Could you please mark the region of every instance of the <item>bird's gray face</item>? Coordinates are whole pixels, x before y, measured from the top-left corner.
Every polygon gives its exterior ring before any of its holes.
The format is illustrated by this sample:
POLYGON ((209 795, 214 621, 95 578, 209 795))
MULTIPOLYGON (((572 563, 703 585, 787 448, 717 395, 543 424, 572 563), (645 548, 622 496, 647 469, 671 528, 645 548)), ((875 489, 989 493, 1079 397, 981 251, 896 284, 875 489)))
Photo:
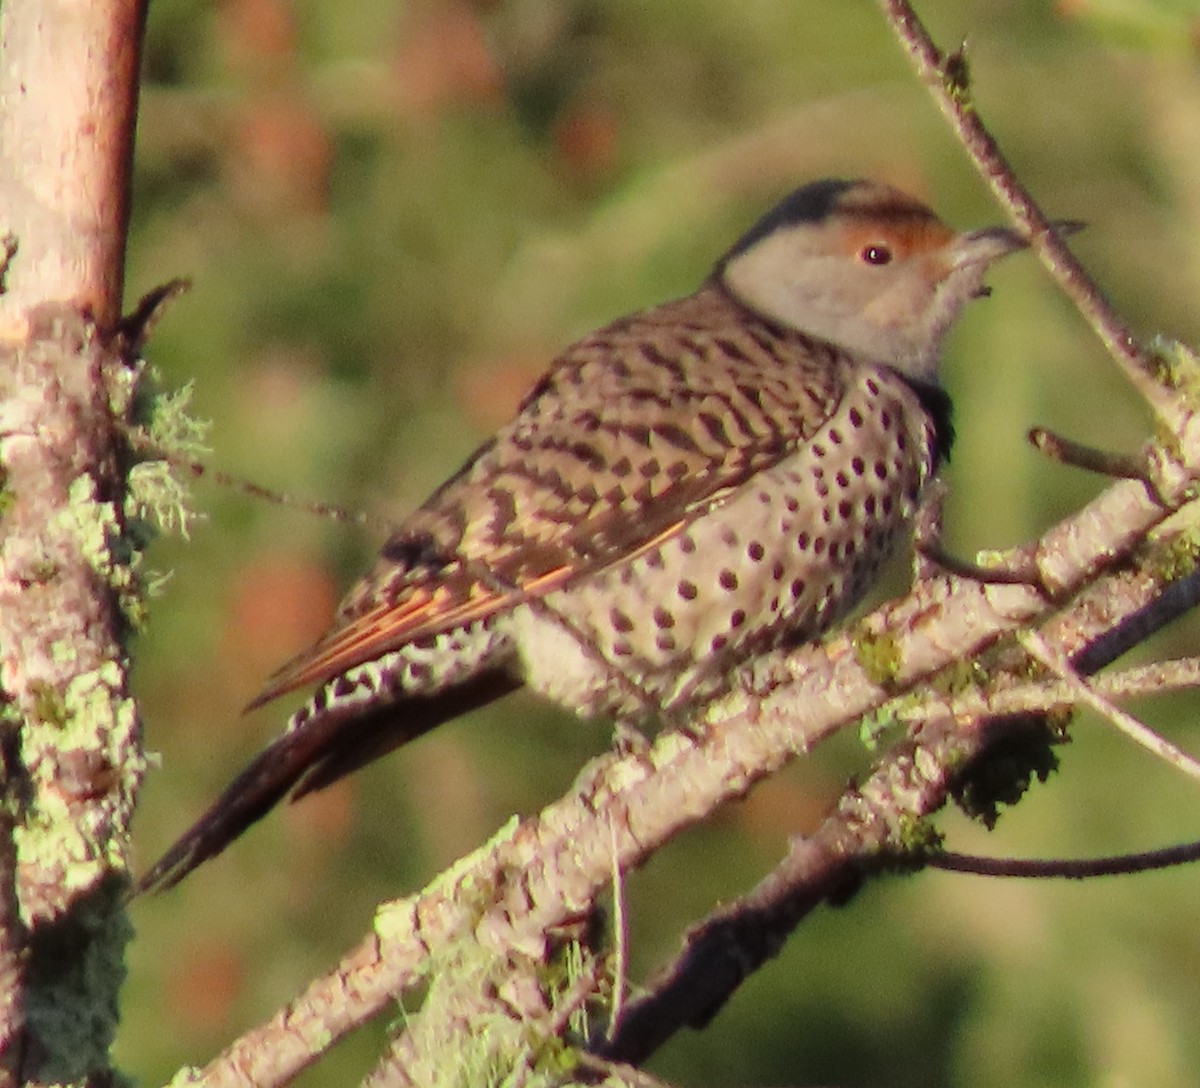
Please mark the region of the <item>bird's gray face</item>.
POLYGON ((757 227, 717 268, 717 276, 736 297, 753 309, 788 326, 839 345, 864 358, 893 367, 917 379, 933 380, 943 337, 967 301, 984 293, 983 276, 992 261, 1027 244, 1007 228, 992 228, 955 234, 921 203, 888 186, 862 181, 846 183, 819 216, 782 219, 766 233, 757 227))

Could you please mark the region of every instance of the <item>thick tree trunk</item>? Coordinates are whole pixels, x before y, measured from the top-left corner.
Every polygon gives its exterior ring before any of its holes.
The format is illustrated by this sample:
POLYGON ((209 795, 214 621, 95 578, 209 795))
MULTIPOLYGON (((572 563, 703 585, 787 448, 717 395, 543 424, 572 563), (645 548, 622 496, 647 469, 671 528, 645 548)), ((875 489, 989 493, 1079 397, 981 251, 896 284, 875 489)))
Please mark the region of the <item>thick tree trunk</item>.
POLYGON ((122 425, 131 412, 138 369, 129 363, 127 337, 118 334, 143 5, 139 0, 79 4, 37 0, 6 0, 0 13, 0 233, 7 237, 4 293, 0 299, 0 676, 5 796, 0 845, 0 1084, 107 1083, 113 1078, 108 1058, 128 930, 120 898, 132 801, 144 767, 122 640, 139 608, 133 546, 126 519, 122 425))

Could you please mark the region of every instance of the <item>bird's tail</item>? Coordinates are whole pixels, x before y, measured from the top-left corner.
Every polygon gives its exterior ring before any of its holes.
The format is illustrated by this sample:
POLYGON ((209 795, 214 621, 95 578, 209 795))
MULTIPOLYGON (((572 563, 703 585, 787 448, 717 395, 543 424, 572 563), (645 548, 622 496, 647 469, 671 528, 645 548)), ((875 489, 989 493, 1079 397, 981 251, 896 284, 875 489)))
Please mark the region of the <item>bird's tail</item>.
POLYGON ((293 800, 330 785, 338 779, 454 717, 499 698, 518 687, 520 682, 501 669, 482 671, 440 691, 426 694, 399 693, 391 699, 366 698, 347 676, 340 677, 323 686, 292 718, 287 730, 256 757, 207 810, 134 885, 133 895, 172 887, 203 862, 217 855, 289 793, 293 800))

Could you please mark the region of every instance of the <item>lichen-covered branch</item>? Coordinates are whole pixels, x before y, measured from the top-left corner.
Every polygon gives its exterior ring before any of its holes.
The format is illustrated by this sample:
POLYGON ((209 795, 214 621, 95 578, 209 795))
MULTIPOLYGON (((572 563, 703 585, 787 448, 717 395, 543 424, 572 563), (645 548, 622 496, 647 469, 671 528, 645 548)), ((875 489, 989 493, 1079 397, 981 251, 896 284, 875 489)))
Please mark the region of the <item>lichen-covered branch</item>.
MULTIPOLYGON (((1077 696, 1065 685, 1029 684, 1027 656, 1008 643, 982 660, 986 678, 956 690, 938 691, 936 685, 895 699, 882 713, 913 723, 913 735, 888 748, 859 786, 849 789, 815 834, 795 841, 785 860, 748 895, 727 904, 689 932, 679 955, 629 1008, 615 1035, 602 1045, 605 1056, 637 1064, 682 1027, 702 1027, 762 963, 774 956, 797 925, 817 906, 915 851, 922 854, 933 831, 921 825, 972 772, 974 763, 1002 742, 1036 761, 1047 737, 1043 713, 1069 708, 1077 696), (1038 690, 1044 700, 1034 706, 1030 689, 1038 690), (1025 692, 1024 701, 1005 697, 1025 692)), ((1153 604, 1171 583, 1159 556, 1150 556, 1142 569, 1117 568, 1100 576, 1042 625, 1039 637, 1064 657, 1080 657, 1113 629, 1114 623, 1153 604)))
POLYGON ((3 349, 0 361, 0 478, 3 484, 3 515, 0 519, 0 684, 9 758, 7 777, 15 867, 16 934, 27 933, 21 1008, 28 1037, 23 1048, 35 1064, 22 1070, 24 1080, 76 1080, 106 1068, 128 926, 119 907, 115 877, 125 873, 129 821, 136 789, 144 768, 136 709, 128 690, 127 659, 121 641, 138 596, 123 512, 123 483, 111 407, 132 375, 83 318, 62 307, 45 307, 34 313, 28 343, 3 349))
POLYGON ((132 411, 136 376, 118 329, 144 0, 104 0, 82 5, 53 0, 13 0, 0 6, 0 229, 7 257, 0 296, 0 699, 6 818, 0 826, 0 1042, 4 1074, 13 1084, 112 1083, 109 1055, 130 928, 119 902, 133 798, 145 766, 122 640, 140 611, 134 563, 139 541, 126 516, 122 424, 132 411))
POLYGON ((418 895, 380 908, 374 933, 272 1020, 242 1038, 198 1075, 197 1082, 213 1087, 284 1084, 336 1040, 388 1006, 393 997, 425 981, 451 949, 478 941, 498 957, 520 948, 529 960, 555 953, 545 934, 585 916, 610 883, 613 845, 622 870, 636 866, 658 847, 822 739, 1028 624, 1039 622, 1061 645, 1071 631, 1104 632, 1147 605, 1179 571, 1150 548, 1138 569, 1127 568, 1129 557, 1169 514, 1141 484, 1121 481, 1027 550, 1057 599, 1078 604, 1061 612, 1037 588, 940 578, 923 582, 906 600, 890 603, 823 646, 808 647, 766 663, 750 686, 713 710, 695 739, 676 732, 663 733, 645 753, 603 756, 585 769, 577 789, 533 818, 517 823, 418 895))

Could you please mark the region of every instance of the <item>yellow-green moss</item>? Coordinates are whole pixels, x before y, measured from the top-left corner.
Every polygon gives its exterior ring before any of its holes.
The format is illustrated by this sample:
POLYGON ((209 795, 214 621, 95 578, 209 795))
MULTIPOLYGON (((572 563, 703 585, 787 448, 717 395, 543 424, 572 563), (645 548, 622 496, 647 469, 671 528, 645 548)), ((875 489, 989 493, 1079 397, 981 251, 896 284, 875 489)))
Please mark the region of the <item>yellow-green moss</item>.
POLYGON ((889 704, 861 717, 859 724, 859 740, 867 751, 875 751, 880 748, 885 734, 900 723, 894 708, 889 704))
POLYGON ((43 681, 34 681, 30 686, 33 697, 33 713, 39 724, 60 727, 66 724, 67 714, 63 698, 53 686, 43 681))
POLYGON ((901 644, 895 635, 889 631, 871 632, 861 625, 852 635, 852 644, 857 662, 873 684, 886 690, 894 690, 903 662, 901 644))
POLYGON ((1147 564, 1149 570, 1157 578, 1165 582, 1171 582, 1187 576, 1194 572, 1200 560, 1200 524, 1193 524, 1173 534, 1170 539, 1159 542, 1147 564))
POLYGON ((943 836, 929 817, 920 817, 908 815, 898 820, 893 830, 890 844, 903 857, 919 856, 941 847, 943 836))
POLYGON ((12 491, 8 488, 8 474, 4 467, 0 465, 0 520, 10 510, 15 501, 15 496, 12 491))
POLYGON ((965 43, 956 50, 945 57, 941 69, 943 89, 957 106, 964 112, 969 113, 974 109, 970 83, 970 72, 965 43))
POLYGON ((1153 338, 1147 346, 1156 368, 1156 376, 1161 383, 1172 389, 1182 393, 1190 400, 1200 399, 1200 354, 1186 344, 1160 335, 1153 338))

